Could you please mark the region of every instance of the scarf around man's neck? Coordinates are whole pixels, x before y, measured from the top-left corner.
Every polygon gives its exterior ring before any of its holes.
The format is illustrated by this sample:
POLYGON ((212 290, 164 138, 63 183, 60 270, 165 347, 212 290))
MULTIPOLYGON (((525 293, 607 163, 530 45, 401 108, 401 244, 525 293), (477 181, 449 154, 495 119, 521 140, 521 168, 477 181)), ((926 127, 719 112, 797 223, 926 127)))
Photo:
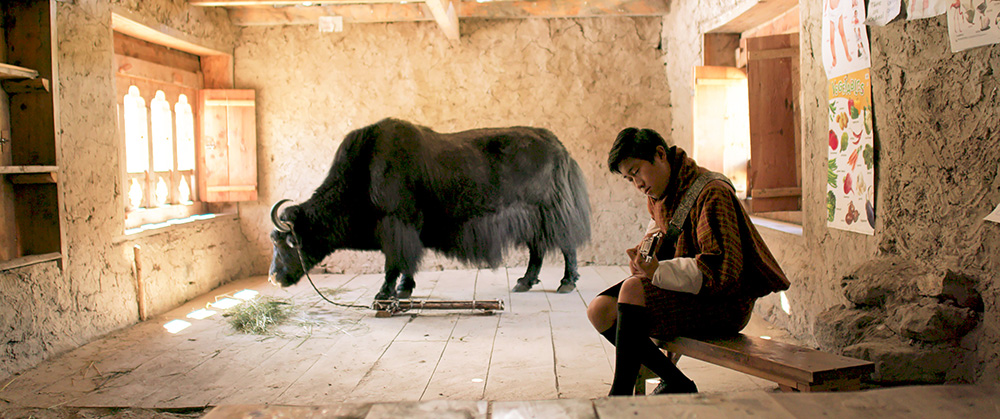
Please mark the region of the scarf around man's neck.
POLYGON ((676 146, 672 146, 667 152, 667 159, 671 172, 669 182, 664 194, 660 199, 647 198, 647 207, 652 217, 661 231, 666 231, 667 224, 676 210, 684 194, 701 174, 710 171, 698 165, 693 159, 687 157, 685 151, 676 146))

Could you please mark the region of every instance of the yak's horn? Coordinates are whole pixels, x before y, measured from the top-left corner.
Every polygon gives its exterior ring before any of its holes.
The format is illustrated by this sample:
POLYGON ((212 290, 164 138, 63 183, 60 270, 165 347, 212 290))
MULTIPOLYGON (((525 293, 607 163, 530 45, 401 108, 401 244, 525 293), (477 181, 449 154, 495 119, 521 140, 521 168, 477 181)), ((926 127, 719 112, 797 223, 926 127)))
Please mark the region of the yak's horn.
POLYGON ((278 219, 278 210, 284 203, 292 201, 289 199, 282 199, 275 203, 272 207, 270 213, 272 222, 278 231, 286 233, 291 231, 291 226, 288 222, 278 219))

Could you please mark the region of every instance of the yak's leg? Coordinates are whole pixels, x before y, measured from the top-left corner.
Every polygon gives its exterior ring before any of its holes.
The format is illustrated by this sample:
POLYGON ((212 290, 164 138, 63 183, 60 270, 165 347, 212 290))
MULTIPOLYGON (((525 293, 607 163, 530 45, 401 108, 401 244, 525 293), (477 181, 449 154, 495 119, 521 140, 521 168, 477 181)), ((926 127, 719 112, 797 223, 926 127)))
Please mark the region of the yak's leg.
POLYGON ((399 270, 394 268, 390 268, 387 262, 385 279, 379 291, 375 297, 375 300, 389 300, 397 298, 395 289, 397 280, 400 274, 399 270))
POLYGON ((516 285, 512 289, 513 292, 524 292, 531 289, 533 285, 539 283, 538 275, 539 275, 545 251, 536 245, 529 244, 529 261, 527 269, 523 277, 519 278, 516 285))
POLYGON ((559 293, 568 293, 572 291, 576 288, 576 283, 579 277, 577 269, 576 250, 571 248, 567 249, 565 247, 562 251, 564 258, 564 275, 556 292, 559 293))
POLYGON ((414 275, 410 273, 404 273, 401 280, 396 288, 397 294, 398 299, 408 299, 411 297, 413 289, 415 288, 415 284, 414 275))
POLYGON ((386 259, 386 281, 375 299, 385 299, 398 298, 396 287, 396 280, 399 274, 403 274, 403 287, 409 282, 409 294, 415 284, 413 278, 423 254, 424 249, 419 237, 419 232, 411 225, 405 223, 396 217, 385 217, 377 224, 376 233, 382 245, 382 251, 386 259), (390 284, 389 273, 395 273, 390 284))

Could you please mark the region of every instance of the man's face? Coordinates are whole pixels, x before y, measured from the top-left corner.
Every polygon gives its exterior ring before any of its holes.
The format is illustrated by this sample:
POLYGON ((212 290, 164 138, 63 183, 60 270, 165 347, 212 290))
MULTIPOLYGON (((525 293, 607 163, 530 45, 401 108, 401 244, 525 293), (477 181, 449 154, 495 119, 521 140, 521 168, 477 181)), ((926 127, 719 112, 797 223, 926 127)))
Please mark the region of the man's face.
POLYGON ((670 169, 666 159, 666 153, 662 147, 658 147, 652 162, 637 158, 626 158, 619 163, 619 169, 625 179, 633 184, 637 189, 648 197, 655 199, 660 199, 664 194, 670 179, 670 169))

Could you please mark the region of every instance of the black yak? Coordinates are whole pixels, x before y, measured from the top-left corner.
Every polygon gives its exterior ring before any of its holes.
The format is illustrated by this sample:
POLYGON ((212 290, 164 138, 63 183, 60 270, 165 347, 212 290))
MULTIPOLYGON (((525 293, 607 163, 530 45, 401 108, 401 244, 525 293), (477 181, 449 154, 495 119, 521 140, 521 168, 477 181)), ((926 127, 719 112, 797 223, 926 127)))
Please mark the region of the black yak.
POLYGON ((385 255, 385 281, 375 299, 409 298, 415 285, 413 277, 427 248, 464 262, 498 267, 507 248, 522 245, 529 249, 529 266, 512 291, 527 291, 536 283, 544 255, 548 249, 560 249, 566 262, 558 293, 572 292, 578 279, 576 249, 590 239, 588 191, 580 168, 557 138, 548 130, 528 127, 478 129, 445 134, 398 119, 386 119, 348 134, 339 148, 327 177, 306 202, 279 210, 285 199, 272 206, 271 215, 275 228, 270 235, 275 248, 268 278, 276 285, 291 286, 325 257, 338 249, 379 250, 385 255), (398 276, 403 275, 397 290, 398 276))

